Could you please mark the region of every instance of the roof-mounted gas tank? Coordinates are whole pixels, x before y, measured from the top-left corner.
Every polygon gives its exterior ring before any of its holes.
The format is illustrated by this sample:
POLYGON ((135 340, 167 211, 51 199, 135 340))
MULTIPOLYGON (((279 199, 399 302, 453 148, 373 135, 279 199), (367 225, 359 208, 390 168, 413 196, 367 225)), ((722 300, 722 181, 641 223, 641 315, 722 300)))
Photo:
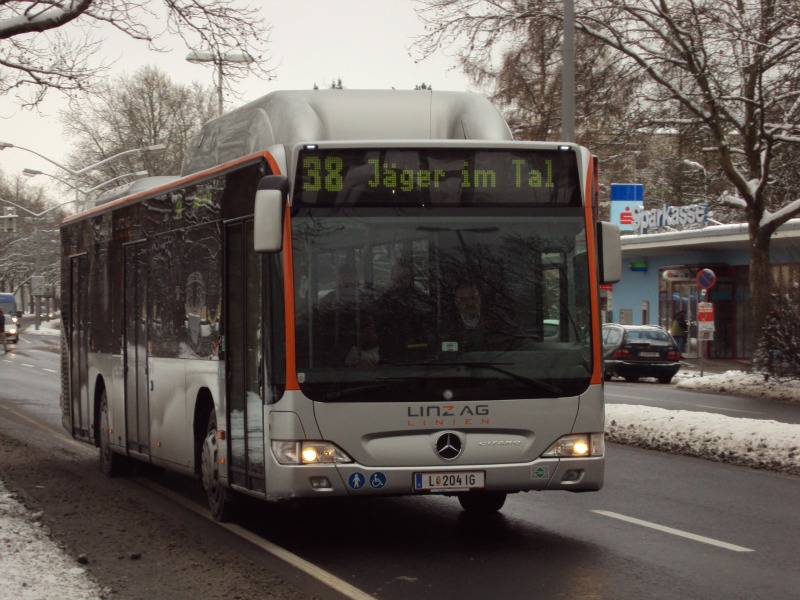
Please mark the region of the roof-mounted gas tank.
POLYGON ((188 175, 276 145, 289 145, 299 142, 311 142, 353 140, 464 139, 477 140, 511 140, 512 135, 505 121, 494 106, 483 96, 471 93, 422 90, 310 90, 306 91, 277 91, 214 119, 205 124, 188 146, 182 168, 182 175, 188 175))

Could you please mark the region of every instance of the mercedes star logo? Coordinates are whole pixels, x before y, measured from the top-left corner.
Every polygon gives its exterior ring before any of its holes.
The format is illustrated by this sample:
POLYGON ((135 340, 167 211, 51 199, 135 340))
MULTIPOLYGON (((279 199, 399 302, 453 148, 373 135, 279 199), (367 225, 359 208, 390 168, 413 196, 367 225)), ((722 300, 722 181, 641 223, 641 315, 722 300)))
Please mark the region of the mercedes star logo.
POLYGON ((462 441, 459 436, 452 432, 446 432, 438 437, 435 446, 437 452, 441 458, 447 461, 455 460, 460 454, 462 450, 462 441))

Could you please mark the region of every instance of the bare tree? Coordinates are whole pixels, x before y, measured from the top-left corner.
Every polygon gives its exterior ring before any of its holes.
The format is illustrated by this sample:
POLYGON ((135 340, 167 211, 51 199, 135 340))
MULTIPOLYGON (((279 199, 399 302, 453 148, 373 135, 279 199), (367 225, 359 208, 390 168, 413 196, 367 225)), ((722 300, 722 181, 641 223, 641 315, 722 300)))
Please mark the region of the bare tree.
POLYGON ((780 225, 800 214, 800 201, 797 189, 786 185, 786 179, 797 182, 796 149, 791 146, 800 142, 800 4, 781 0, 666 0, 656 1, 590 0, 584 4, 579 17, 579 28, 636 62, 654 83, 664 103, 683 110, 684 122, 703 131, 710 143, 708 147, 732 188, 722 201, 741 210, 748 225, 750 244, 751 339, 758 340, 769 308, 773 282, 770 265, 770 239, 780 225))
MULTIPOLYGON (((703 149, 729 182, 721 200, 742 212, 748 225, 750 244, 751 339, 758 340, 773 286, 769 257, 770 239, 780 225, 799 215, 797 145, 800 140, 800 3, 783 0, 583 0, 576 5, 576 28, 616 51, 621 58, 637 65, 650 83, 641 105, 666 128, 681 127, 694 130, 707 144, 703 149)), ((422 16, 429 22, 429 34, 419 42, 424 53, 444 45, 462 42, 468 52, 489 51, 522 23, 562 18, 561 0, 495 0, 489 4, 467 0, 423 0, 422 16)))
POLYGON ((256 60, 251 66, 226 65, 226 84, 230 85, 251 72, 270 79, 272 71, 261 59, 268 41, 270 29, 259 15, 259 10, 226 0, 72 0, 2 0, 0 4, 0 95, 15 92, 21 105, 31 107, 39 104, 48 90, 55 89, 68 93, 83 90, 92 85, 108 67, 97 55, 102 41, 92 35, 101 26, 113 28, 135 40, 140 40, 154 50, 163 50, 162 41, 164 34, 175 34, 181 37, 189 49, 221 56, 234 52, 245 53, 256 60))
POLYGON ((172 82, 167 74, 154 66, 147 66, 140 69, 131 76, 121 76, 99 85, 92 96, 74 102, 61 116, 64 131, 75 143, 68 162, 76 168, 100 162, 105 158, 125 151, 161 143, 167 144, 167 151, 156 154, 132 154, 107 163, 85 177, 81 185, 86 188, 125 174, 138 171, 144 167, 151 175, 176 175, 180 173, 184 152, 190 139, 203 123, 216 116, 215 89, 197 84, 183 85, 172 82))
POLYGON ((22 176, 9 178, 0 173, 0 213, 5 213, 7 208, 17 215, 16 220, 15 231, 0 235, 0 291, 16 292, 29 281, 31 275, 38 274, 43 275, 47 283, 58 283, 60 270, 58 235, 58 225, 65 213, 59 208, 49 210, 48 202, 42 188, 25 184, 22 176), (34 272, 38 264, 39 273, 34 272), (42 215, 37 218, 32 215, 42 215))

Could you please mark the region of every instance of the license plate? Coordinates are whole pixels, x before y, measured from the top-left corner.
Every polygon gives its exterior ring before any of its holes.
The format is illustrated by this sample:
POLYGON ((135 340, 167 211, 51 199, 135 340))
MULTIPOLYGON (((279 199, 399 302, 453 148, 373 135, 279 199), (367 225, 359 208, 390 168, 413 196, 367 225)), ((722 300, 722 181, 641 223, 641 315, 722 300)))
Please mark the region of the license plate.
POLYGON ((639 356, 644 357, 658 357, 660 356, 658 352, 652 352, 644 351, 639 353, 639 356))
POLYGON ((481 471, 467 471, 463 472, 440 472, 414 473, 414 490, 419 491, 445 491, 475 489, 484 487, 485 473, 481 471))

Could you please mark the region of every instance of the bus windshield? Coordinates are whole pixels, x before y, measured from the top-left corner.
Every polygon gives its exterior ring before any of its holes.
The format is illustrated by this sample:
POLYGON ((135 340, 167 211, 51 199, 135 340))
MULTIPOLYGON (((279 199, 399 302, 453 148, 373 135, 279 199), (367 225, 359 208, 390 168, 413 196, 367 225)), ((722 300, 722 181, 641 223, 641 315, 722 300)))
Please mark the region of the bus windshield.
POLYGON ((446 154, 433 150, 371 151, 301 152, 292 205, 292 231, 298 380, 304 393, 314 400, 332 402, 407 401, 410 396, 420 401, 446 401, 449 397, 495 400, 517 398, 551 398, 575 396, 587 390, 592 369, 590 297, 585 225, 574 154, 550 151, 488 151, 448 149, 446 154))

